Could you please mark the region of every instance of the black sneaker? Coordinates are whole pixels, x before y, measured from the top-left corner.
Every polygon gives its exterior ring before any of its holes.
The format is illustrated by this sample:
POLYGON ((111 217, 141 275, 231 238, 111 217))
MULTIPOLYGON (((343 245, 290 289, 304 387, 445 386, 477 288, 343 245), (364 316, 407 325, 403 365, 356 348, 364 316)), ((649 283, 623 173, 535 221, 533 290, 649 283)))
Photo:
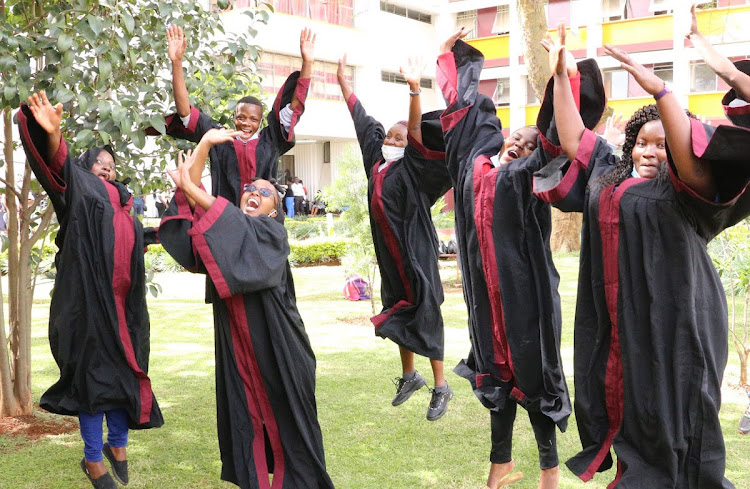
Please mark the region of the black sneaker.
POLYGON ((432 395, 426 415, 427 420, 432 421, 439 419, 446 413, 448 406, 448 402, 453 398, 453 391, 446 383, 447 389, 442 392, 438 392, 434 389, 430 389, 432 395))
POLYGON ((410 398, 412 394, 427 384, 424 377, 416 371, 413 378, 409 380, 404 379, 403 377, 394 379, 393 383, 397 386, 396 393, 392 401, 392 406, 397 406, 403 403, 410 398))
POLYGON ((129 481, 128 470, 128 464, 127 460, 123 461, 117 461, 108 443, 104 443, 102 452, 109 462, 112 468, 114 478, 122 485, 127 485, 129 481))
POLYGON ((105 473, 105 474, 95 479, 91 477, 86 464, 85 458, 81 460, 80 466, 82 470, 86 475, 95 489, 119 489, 119 487, 109 473, 105 473))

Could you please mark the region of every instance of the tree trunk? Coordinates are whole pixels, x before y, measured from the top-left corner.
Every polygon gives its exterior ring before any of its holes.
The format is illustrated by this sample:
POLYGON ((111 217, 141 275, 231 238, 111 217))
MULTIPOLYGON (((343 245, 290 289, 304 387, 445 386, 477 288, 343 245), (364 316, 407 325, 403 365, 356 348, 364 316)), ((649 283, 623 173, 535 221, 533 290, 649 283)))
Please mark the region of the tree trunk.
MULTIPOLYGON (((518 0, 518 11, 519 19, 524 36, 524 55, 528 69, 528 77, 530 84, 539 100, 543 100, 545 88, 551 75, 549 68, 547 51, 539 44, 548 31, 543 0, 518 0)), ((552 223, 551 246, 552 251, 565 252, 578 251, 580 247, 580 237, 582 222, 582 213, 565 213, 552 208, 552 223)))

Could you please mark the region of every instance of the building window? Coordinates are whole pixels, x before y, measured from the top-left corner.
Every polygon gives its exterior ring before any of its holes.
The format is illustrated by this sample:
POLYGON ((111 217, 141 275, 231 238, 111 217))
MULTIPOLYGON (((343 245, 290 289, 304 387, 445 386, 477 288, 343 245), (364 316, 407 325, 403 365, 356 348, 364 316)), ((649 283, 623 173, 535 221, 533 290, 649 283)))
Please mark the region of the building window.
POLYGON ((693 62, 690 67, 691 75, 691 92, 708 92, 717 91, 717 79, 716 75, 708 66, 708 65, 702 62, 693 62))
POLYGON ((619 69, 615 70, 608 70, 604 72, 604 76, 605 94, 608 99, 621 99, 628 98, 629 94, 628 89, 629 75, 627 71, 619 69))
POLYGON ((660 63, 654 64, 653 70, 656 75, 666 83, 673 84, 673 63, 669 62, 667 63, 660 63))
POLYGON ((653 12, 655 16, 656 15, 663 15, 668 14, 672 12, 673 5, 673 0, 650 0, 649 11, 653 12))
POLYGON ((603 0, 602 5, 603 21, 613 21, 617 20, 626 19, 627 17, 626 0, 603 0))
POLYGON ((430 24, 432 23, 432 19, 431 15, 409 8, 402 6, 392 4, 387 1, 380 1, 380 11, 386 12, 405 17, 422 22, 430 24))
MULTIPOLYGON (((280 90, 289 75, 300 68, 302 62, 302 58, 273 53, 263 52, 258 63, 258 73, 261 78, 261 85, 265 94, 273 96, 280 90)), ((315 67, 311 77, 310 98, 329 100, 343 100, 337 77, 338 64, 316 60, 315 67)), ((346 79, 354 86, 354 67, 347 66, 345 72, 346 79)))
POLYGON ((469 32, 465 39, 474 39, 478 37, 477 32, 478 32, 477 21, 477 10, 470 10, 472 11, 458 12, 456 22, 458 28, 462 27, 469 32))
POLYGON ((509 34, 510 28, 510 11, 508 5, 501 5, 497 7, 497 12, 493 26, 492 32, 498 35, 502 35, 509 34))
MULTIPOLYGON (((272 5, 275 12, 298 16, 313 19, 332 24, 353 27, 354 23, 354 17, 353 13, 354 5, 354 0, 264 0, 264 2, 272 5)), ((258 0, 234 0, 234 9, 253 6, 259 3, 258 0)))
POLYGON ((496 106, 510 106, 510 82, 509 78, 502 78, 497 80, 496 88, 492 98, 496 106))
MULTIPOLYGON (((404 78, 400 73, 389 72, 385 71, 381 71, 381 80, 384 82, 406 85, 408 84, 404 78)), ((433 86, 432 80, 427 78, 421 78, 420 83, 420 88, 431 89, 433 86)))

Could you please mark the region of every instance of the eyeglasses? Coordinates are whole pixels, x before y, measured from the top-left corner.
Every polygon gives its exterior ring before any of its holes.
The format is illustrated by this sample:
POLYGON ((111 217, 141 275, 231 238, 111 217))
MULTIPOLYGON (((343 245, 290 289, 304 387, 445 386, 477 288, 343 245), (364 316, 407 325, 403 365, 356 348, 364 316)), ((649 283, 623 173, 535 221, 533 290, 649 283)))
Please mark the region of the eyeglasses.
POLYGON ((115 164, 114 162, 110 163, 105 163, 99 159, 97 158, 94 162, 94 164, 114 170, 115 168, 115 164))
POLYGON ((273 191, 267 188, 262 187, 258 187, 254 184, 245 184, 243 187, 243 192, 253 192, 257 191, 261 196, 266 197, 270 197, 273 195, 273 191))

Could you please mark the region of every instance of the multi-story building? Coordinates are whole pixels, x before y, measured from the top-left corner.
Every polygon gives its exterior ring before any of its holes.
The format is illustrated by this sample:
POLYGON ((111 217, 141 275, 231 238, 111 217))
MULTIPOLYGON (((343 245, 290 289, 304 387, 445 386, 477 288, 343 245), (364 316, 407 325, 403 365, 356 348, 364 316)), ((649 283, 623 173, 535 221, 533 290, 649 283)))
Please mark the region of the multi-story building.
MULTIPOLYGON (((544 7, 550 31, 562 20, 570 27, 567 43, 569 51, 577 58, 595 58, 603 72, 608 105, 627 119, 638 107, 654 102, 616 60, 603 55, 602 45, 609 44, 629 52, 635 60, 648 67, 668 82, 687 108, 713 122, 726 122, 720 100, 728 89, 727 85, 711 71, 684 37, 690 26, 689 6, 693 2, 686 0, 547 0, 544 7)), ((456 15, 457 22, 472 29, 469 42, 485 54, 485 67, 481 76, 480 91, 494 99, 504 129, 535 123, 539 108, 539 102, 528 84, 523 56, 522 33, 517 14, 517 0, 450 0, 449 10, 456 15)), ((750 20, 750 1, 742 0, 699 1, 698 21, 699 28, 721 53, 736 61, 750 56, 750 31, 743 30, 750 20)))

